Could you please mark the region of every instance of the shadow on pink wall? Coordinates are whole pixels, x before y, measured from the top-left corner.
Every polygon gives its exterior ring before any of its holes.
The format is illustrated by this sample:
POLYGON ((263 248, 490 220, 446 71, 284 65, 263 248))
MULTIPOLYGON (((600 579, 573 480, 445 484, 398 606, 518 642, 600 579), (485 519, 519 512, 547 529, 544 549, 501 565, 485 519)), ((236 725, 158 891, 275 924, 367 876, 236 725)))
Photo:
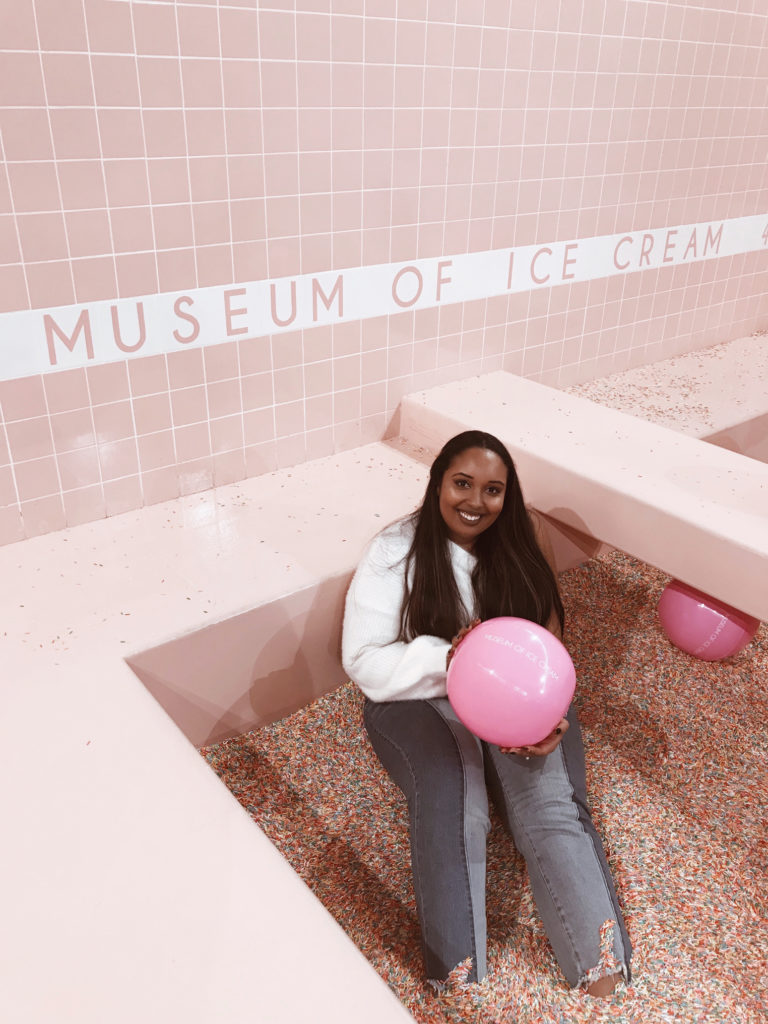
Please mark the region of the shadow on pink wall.
POLYGON ((192 743, 198 747, 213 744, 284 717, 347 680, 340 661, 341 627, 344 599, 351 574, 344 573, 266 604, 125 659, 133 671, 192 743))

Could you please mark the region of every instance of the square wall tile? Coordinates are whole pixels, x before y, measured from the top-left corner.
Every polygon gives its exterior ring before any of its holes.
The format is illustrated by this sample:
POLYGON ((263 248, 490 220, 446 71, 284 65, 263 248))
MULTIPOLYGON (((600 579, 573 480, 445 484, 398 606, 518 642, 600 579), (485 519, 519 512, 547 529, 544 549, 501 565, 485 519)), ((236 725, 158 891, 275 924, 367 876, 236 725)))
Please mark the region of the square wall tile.
POLYGON ((271 372, 263 372, 244 376, 241 383, 244 409, 251 410, 271 407, 274 401, 273 377, 271 372))
POLYGON ((118 253, 134 253, 154 250, 154 238, 150 206, 111 210, 110 219, 114 251, 118 253))
POLYGON ((236 342, 207 346, 202 350, 205 373, 205 378, 209 382, 239 378, 239 350, 236 342))
POLYGON ((198 247, 196 254, 198 281, 199 287, 204 287, 227 284, 232 282, 234 277, 232 248, 228 245, 208 245, 198 247))
POLYGON ((266 239, 266 211, 263 199, 237 200, 228 204, 231 214, 232 239, 237 242, 247 242, 253 239, 266 239))
POLYGON ((63 492, 80 488, 100 485, 101 479, 98 452, 95 446, 58 454, 57 461, 63 492))
POLYGON ((110 54, 106 55, 94 54, 90 57, 97 106, 106 107, 126 107, 135 108, 141 106, 141 100, 136 62, 135 58, 131 55, 110 54))
POLYGON ((117 480, 106 480, 103 485, 105 507, 107 516, 115 515, 141 507, 143 503, 141 481, 138 475, 134 475, 117 480))
POLYGON ((53 442, 49 417, 36 417, 34 418, 14 421, 7 424, 6 431, 7 440, 11 457, 14 462, 21 462, 45 457, 53 454, 53 442))
POLYGON ((103 489, 100 484, 71 490, 65 490, 62 496, 65 519, 68 527, 96 521, 107 516, 103 489))
POLYGON ((51 108, 49 112, 53 142, 56 158, 60 161, 72 159, 100 159, 101 151, 98 121, 94 108, 63 108, 51 108))
MULTIPOLYGON (((0 67, 0 105, 12 107, 45 107, 45 88, 38 53, 10 52, 4 54, 0 67)), ((36 49, 35 43, 32 49, 36 49)))
POLYGON ((183 57, 219 57, 219 12, 217 7, 204 7, 184 6, 179 8, 177 13, 180 49, 183 57))
POLYGON ((54 157, 47 110, 30 108, 8 108, 3 109, 2 120, 2 141, 6 161, 50 160, 54 157))
POLYGON ((93 446, 95 442, 91 410, 86 408, 51 415, 51 428, 56 453, 63 453, 88 447, 93 446))
POLYGON ((102 108, 97 109, 101 149, 103 157, 108 160, 120 158, 135 158, 144 156, 144 143, 141 113, 138 109, 126 108, 102 108))
POLYGON ((264 443, 275 438, 275 424, 273 408, 247 411, 243 415, 244 435, 246 450, 250 446, 264 443))
POLYGON ((48 307, 72 304, 75 300, 72 271, 69 261, 63 259, 52 262, 44 262, 27 264, 25 271, 26 283, 29 293, 30 304, 32 308, 48 307))
POLYGON ((305 461, 307 457, 306 435, 303 432, 289 437, 282 437, 277 439, 275 445, 277 456, 277 462, 278 468, 287 468, 301 463, 305 461))
POLYGON ((219 487, 244 479, 246 475, 245 451, 241 447, 235 450, 218 453, 214 453, 213 462, 214 486, 219 487))
POLYGON ((169 392, 162 392, 139 397, 134 397, 132 402, 135 427, 140 440, 143 435, 151 435, 160 431, 169 430, 172 424, 170 397, 169 392))
MULTIPOLYGON (((132 159, 120 159, 118 160, 105 160, 104 165, 104 176, 106 183, 106 191, 111 207, 148 205, 149 199, 149 190, 148 167, 144 160, 132 159)), ((104 205, 104 203, 93 203, 97 206, 104 205)), ((78 205, 87 206, 87 202, 78 205)))
POLYGON ((174 499, 180 495, 178 473, 175 467, 168 467, 141 473, 141 478, 144 501, 145 506, 174 499))
POLYGON ((172 418, 174 427, 180 427, 192 424, 207 422, 208 416, 205 389, 201 387, 189 387, 171 392, 171 398, 172 418))
POLYGON ((17 462, 14 469, 19 498, 22 503, 39 498, 59 495, 60 485, 55 459, 52 455, 42 458, 38 458, 23 462, 17 462))
POLYGON ((8 50, 36 50, 38 45, 38 37, 33 6, 14 6, 14 8, 7 8, 1 13, 2 21, 1 25, 4 47, 8 50))
POLYGON ((210 426, 211 446, 214 454, 236 451, 242 451, 244 442, 244 431, 243 418, 240 414, 211 420, 210 426))
POLYGON ((178 478, 180 495, 186 495, 198 493, 212 488, 214 484, 213 469, 213 459, 209 457, 202 459, 184 463, 179 468, 178 478))
POLYGON ((239 380, 213 381, 207 384, 208 404, 209 415, 212 419, 242 413, 241 386, 239 380))
POLYGON ((203 350, 198 348, 184 349, 166 355, 169 385, 174 390, 204 384, 204 369, 203 350))
POLYGON ((97 256, 112 252, 112 242, 110 230, 110 220, 106 210, 85 210, 65 214, 65 227, 70 256, 74 258, 97 256))
POLYGON ((140 467, 142 474, 162 468, 171 468, 175 469, 177 461, 177 455, 173 432, 169 430, 163 430, 156 433, 140 436, 137 441, 140 467))
POLYGON ((138 474, 138 456, 135 438, 130 439, 122 440, 98 445, 98 455, 102 480, 107 481, 138 474))
POLYGON ((66 516, 61 495, 58 494, 33 500, 21 500, 21 513, 24 531, 24 535, 29 538, 62 529, 67 525, 66 516))
POLYGON ((115 259, 111 256, 72 259, 71 265, 76 301, 80 303, 115 298, 118 292, 115 259))
POLYGON ((146 5, 134 3, 131 14, 137 55, 151 55, 171 57, 179 53, 179 38, 177 29, 175 5, 165 4, 146 5))
POLYGON ((186 126, 184 112, 178 109, 147 109, 142 112, 142 119, 146 144, 146 155, 151 158, 174 157, 185 157, 187 152, 186 126))
POLYGON ((33 214, 48 213, 53 216, 55 211, 59 209, 59 194, 56 170, 56 166, 53 162, 43 161, 41 162, 22 162, 9 165, 8 175, 13 202, 13 209, 18 214, 28 213, 33 214))
POLYGON ((81 368, 43 375, 43 380, 48 412, 52 414, 87 408, 90 404, 90 398, 85 370, 81 368))
POLYGON ((230 147, 228 138, 225 131, 225 120, 224 111, 218 107, 210 110, 186 110, 185 115, 187 151, 192 155, 219 155, 233 151, 230 147))
POLYGON ((272 440, 248 445, 245 449, 246 470, 247 476, 254 476, 274 471, 277 467, 277 452, 275 442, 272 440))
MULTIPOLYGON (((257 59, 259 55, 259 42, 264 26, 260 24, 259 12, 256 10, 236 9, 230 8, 220 9, 220 26, 222 53, 224 57, 257 59)), ((270 49, 270 59, 278 59, 284 54, 270 49)), ((292 51, 289 58, 293 59, 294 55, 292 51)))
POLYGON ((192 207, 188 204, 176 204, 165 206, 155 206, 152 211, 155 244, 159 250, 167 249, 186 248, 193 245, 195 237, 192 219, 192 207))
POLYGON ((179 60, 175 57, 138 57, 138 69, 141 103, 142 107, 177 109, 182 107, 182 87, 179 60))
POLYGON ((127 365, 131 393, 134 397, 168 391, 169 383, 165 355, 157 355, 130 360, 127 365))
MULTIPOLYGON (((156 254, 152 251, 144 253, 120 253, 115 258, 115 263, 120 297, 140 296, 153 293, 158 290, 158 264, 156 254)), ((125 344, 134 344, 139 334, 138 324, 135 320, 131 326, 125 328, 125 344), (129 329, 135 334, 135 338, 131 339, 128 333, 129 329)))
POLYGON ((56 106, 74 107, 79 106, 93 106, 94 96, 90 59, 86 53, 43 52, 42 60, 45 82, 47 105, 51 107, 56 106))
POLYGON ((307 399, 305 406, 305 422, 307 431, 319 430, 323 428, 330 429, 333 421, 333 403, 332 396, 328 394, 307 399))
POLYGON ((181 70, 184 105, 188 107, 212 107, 221 108, 223 104, 222 83, 221 73, 218 61, 204 60, 184 57, 181 62, 181 70))
MULTIPOLYGON (((229 60, 225 59, 221 62, 222 76, 224 87, 224 107, 229 110, 236 107, 258 109, 261 104, 261 88, 260 79, 264 73, 264 69, 269 65, 262 65, 261 74, 258 65, 251 61, 229 60)), ((229 12, 222 8, 221 12, 222 18, 229 12)), ((295 105, 295 101, 288 105, 295 105)))
POLYGON ((125 439, 135 435, 136 430, 130 401, 115 402, 93 407, 93 420, 97 443, 102 444, 125 439))
POLYGON ((132 11, 128 4, 113 4, 105 5, 102 0, 84 0, 90 46, 94 52, 133 52, 132 11))
POLYGON ((205 423, 196 423, 178 427, 174 431, 174 435, 176 450, 176 455, 179 462, 188 462, 203 458, 211 454, 211 443, 209 425, 205 423))

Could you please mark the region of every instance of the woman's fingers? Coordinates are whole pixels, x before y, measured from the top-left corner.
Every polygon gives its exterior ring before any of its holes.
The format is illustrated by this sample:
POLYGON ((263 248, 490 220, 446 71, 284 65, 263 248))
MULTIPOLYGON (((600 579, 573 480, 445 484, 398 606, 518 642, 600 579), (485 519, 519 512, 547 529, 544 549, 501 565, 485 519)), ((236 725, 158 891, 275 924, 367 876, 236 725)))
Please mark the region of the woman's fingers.
POLYGON ((474 620, 467 626, 462 628, 453 638, 451 642, 451 646, 446 656, 446 668, 450 663, 453 656, 459 645, 466 635, 473 629, 483 621, 479 618, 474 620))
POLYGON ((564 717, 552 732, 543 740, 539 743, 521 747, 500 747, 501 753, 512 753, 517 755, 526 757, 537 756, 545 756, 557 748, 569 726, 568 722, 564 717))

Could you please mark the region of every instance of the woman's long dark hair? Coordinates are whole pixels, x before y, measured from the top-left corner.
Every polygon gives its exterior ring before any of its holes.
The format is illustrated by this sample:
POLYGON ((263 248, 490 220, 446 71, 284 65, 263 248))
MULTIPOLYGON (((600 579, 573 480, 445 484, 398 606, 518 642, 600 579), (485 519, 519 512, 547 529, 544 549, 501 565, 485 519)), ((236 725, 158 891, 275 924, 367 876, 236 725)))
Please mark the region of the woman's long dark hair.
POLYGON ((405 573, 406 587, 401 610, 399 639, 410 640, 422 634, 452 639, 467 623, 451 564, 448 531, 439 508, 439 489, 446 471, 456 456, 471 448, 487 449, 499 456, 508 470, 502 510, 495 522, 477 537, 472 550, 478 561, 472 573, 477 615, 483 620, 499 616, 518 616, 546 625, 554 612, 563 628, 564 613, 556 578, 539 547, 531 520, 525 505, 514 463, 505 446, 495 436, 479 431, 464 431, 447 442, 433 463, 423 503, 414 514, 415 532, 406 560, 405 573))

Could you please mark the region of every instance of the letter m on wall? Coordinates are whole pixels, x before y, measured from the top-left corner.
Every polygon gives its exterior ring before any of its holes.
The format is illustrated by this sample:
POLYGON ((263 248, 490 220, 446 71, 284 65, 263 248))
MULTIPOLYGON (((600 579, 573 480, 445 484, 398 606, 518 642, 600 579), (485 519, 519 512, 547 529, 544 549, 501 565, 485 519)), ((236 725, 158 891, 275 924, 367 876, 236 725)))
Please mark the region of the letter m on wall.
POLYGON ((44 315, 44 322, 50 365, 57 365, 57 358, 54 340, 54 334, 61 340, 69 351, 73 352, 79 335, 83 333, 85 337, 86 352, 89 360, 94 359, 93 343, 89 313, 87 309, 83 309, 75 325, 71 335, 67 335, 48 313, 44 315))

